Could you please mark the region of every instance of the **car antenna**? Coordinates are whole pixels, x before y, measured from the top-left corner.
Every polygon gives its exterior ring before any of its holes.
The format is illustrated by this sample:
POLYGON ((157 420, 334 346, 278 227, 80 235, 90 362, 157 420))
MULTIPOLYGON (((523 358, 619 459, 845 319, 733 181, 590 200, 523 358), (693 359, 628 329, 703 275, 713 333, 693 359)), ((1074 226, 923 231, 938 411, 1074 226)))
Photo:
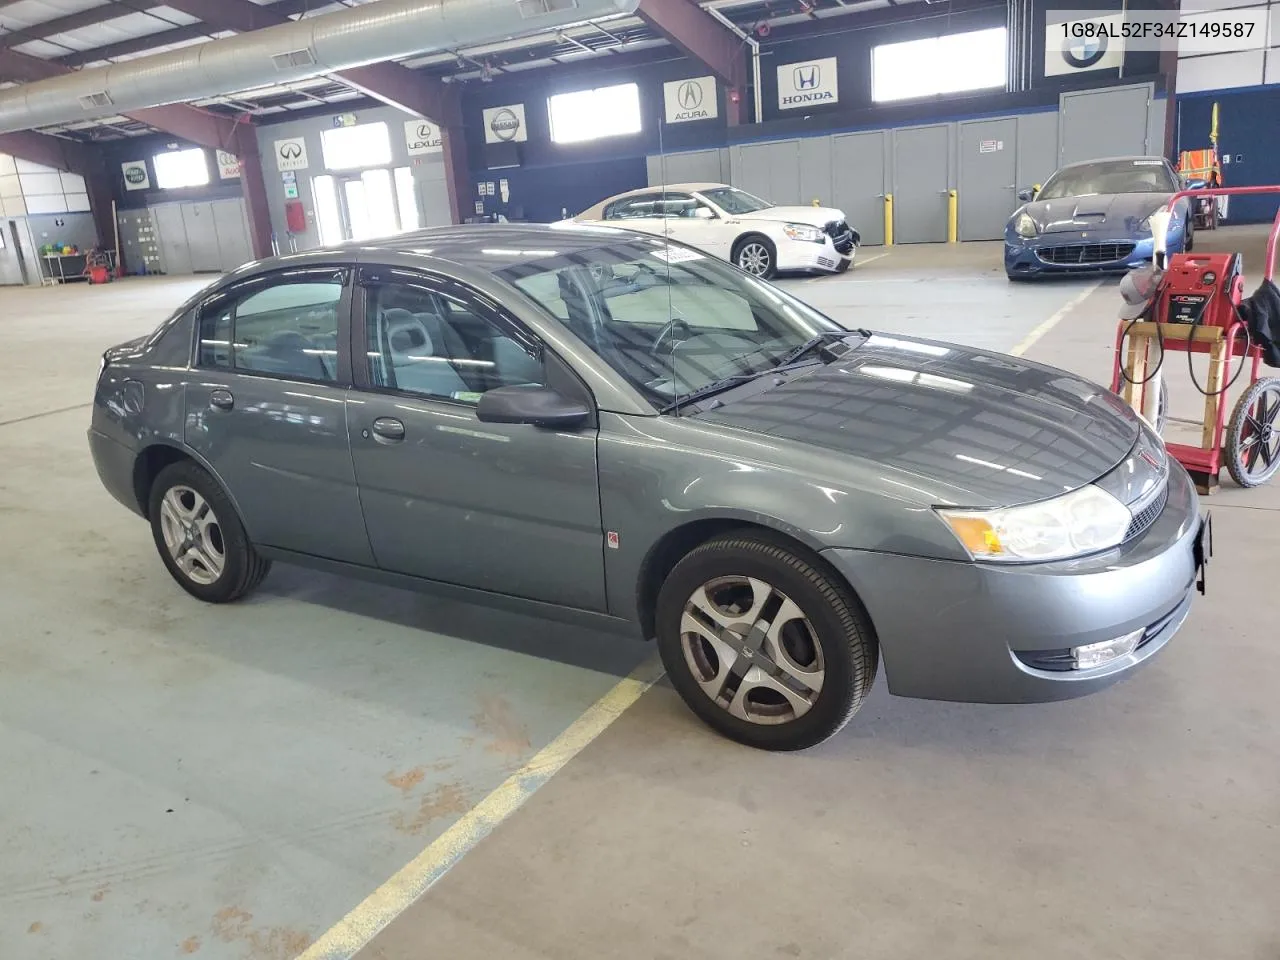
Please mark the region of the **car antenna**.
POLYGON ((668 353, 669 363, 668 380, 673 392, 673 398, 677 400, 674 412, 679 416, 678 396, 676 392, 675 367, 675 331, 671 324, 674 319, 671 268, 670 228, 667 203, 667 181, 666 160, 663 129, 665 121, 665 87, 663 103, 659 109, 657 120, 659 151, 661 195, 660 199, 663 227, 663 259, 666 270, 666 286, 668 301, 668 320, 661 330, 667 331, 672 346, 668 353))

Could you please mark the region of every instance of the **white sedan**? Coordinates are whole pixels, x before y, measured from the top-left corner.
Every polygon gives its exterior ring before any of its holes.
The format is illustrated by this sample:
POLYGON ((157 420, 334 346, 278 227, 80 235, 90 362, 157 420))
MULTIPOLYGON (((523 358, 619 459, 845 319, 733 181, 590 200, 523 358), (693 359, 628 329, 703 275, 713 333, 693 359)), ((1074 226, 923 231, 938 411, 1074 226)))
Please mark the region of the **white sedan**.
POLYGON ((575 222, 598 222, 669 237, 730 261, 753 275, 768 278, 781 271, 844 272, 851 265, 861 238, 838 209, 809 206, 776 206, 729 185, 704 183, 640 189, 607 199, 574 218, 575 222))

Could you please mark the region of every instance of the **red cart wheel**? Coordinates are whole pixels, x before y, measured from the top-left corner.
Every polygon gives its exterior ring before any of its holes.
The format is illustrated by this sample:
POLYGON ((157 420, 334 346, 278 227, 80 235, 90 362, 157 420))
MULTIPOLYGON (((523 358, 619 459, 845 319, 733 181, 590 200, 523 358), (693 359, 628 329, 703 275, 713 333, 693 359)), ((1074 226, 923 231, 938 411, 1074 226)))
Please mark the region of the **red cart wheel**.
POLYGON ((1268 481, 1280 468, 1280 378, 1265 378, 1254 383, 1237 402, 1228 427, 1225 446, 1226 462, 1231 476, 1239 486, 1249 488, 1258 486, 1268 481))

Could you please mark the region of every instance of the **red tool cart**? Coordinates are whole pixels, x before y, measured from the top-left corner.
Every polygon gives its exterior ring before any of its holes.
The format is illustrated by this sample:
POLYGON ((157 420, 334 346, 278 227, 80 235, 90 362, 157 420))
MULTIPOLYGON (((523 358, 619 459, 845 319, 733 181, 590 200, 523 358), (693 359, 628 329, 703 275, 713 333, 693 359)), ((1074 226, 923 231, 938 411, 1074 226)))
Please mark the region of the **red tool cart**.
MULTIPOLYGON (((1162 274, 1157 274, 1148 298, 1120 323, 1116 337, 1112 390, 1161 430, 1166 416, 1161 368, 1168 353, 1186 353, 1193 382, 1205 398, 1200 445, 1167 443, 1168 452, 1190 472, 1202 494, 1215 491, 1223 464, 1241 487, 1254 487, 1266 482, 1280 469, 1280 378, 1260 378, 1262 348, 1253 342, 1239 308, 1245 294, 1242 257, 1237 253, 1179 253, 1171 256, 1162 274), (1250 368, 1250 384, 1238 400, 1228 422, 1225 397, 1248 364, 1250 368), (1208 354, 1208 374, 1202 382, 1195 371, 1191 354, 1208 354)), ((1226 195, 1280 193, 1280 185, 1185 191, 1172 196, 1168 209, 1179 199, 1226 195)), ((1266 245, 1265 278, 1273 279, 1280 216, 1278 212, 1266 245)))

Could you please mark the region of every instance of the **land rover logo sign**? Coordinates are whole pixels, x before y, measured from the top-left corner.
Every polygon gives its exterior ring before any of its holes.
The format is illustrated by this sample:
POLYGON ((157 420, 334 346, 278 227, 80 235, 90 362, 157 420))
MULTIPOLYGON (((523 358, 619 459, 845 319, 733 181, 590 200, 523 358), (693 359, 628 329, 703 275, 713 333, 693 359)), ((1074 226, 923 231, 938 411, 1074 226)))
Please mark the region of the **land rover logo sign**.
POLYGON ((780 109, 798 109, 838 102, 838 77, 837 62, 834 57, 819 60, 779 65, 777 69, 778 87, 778 105, 780 109))
POLYGON ((483 123, 486 143, 524 142, 528 140, 523 104, 511 104, 483 110, 483 123))
POLYGON ((274 141, 274 150, 278 170, 282 172, 308 169, 309 163, 305 141, 302 137, 274 141))
POLYGON ((150 180, 145 162, 140 161, 122 163, 122 171, 126 189, 131 191, 150 189, 150 180))
POLYGON ((441 131, 436 125, 426 120, 417 119, 405 122, 405 132, 408 155, 413 156, 442 152, 443 147, 441 131))
POLYGON ((716 118, 718 114, 717 90, 715 79, 712 75, 668 82, 664 84, 665 121, 669 124, 716 118))

